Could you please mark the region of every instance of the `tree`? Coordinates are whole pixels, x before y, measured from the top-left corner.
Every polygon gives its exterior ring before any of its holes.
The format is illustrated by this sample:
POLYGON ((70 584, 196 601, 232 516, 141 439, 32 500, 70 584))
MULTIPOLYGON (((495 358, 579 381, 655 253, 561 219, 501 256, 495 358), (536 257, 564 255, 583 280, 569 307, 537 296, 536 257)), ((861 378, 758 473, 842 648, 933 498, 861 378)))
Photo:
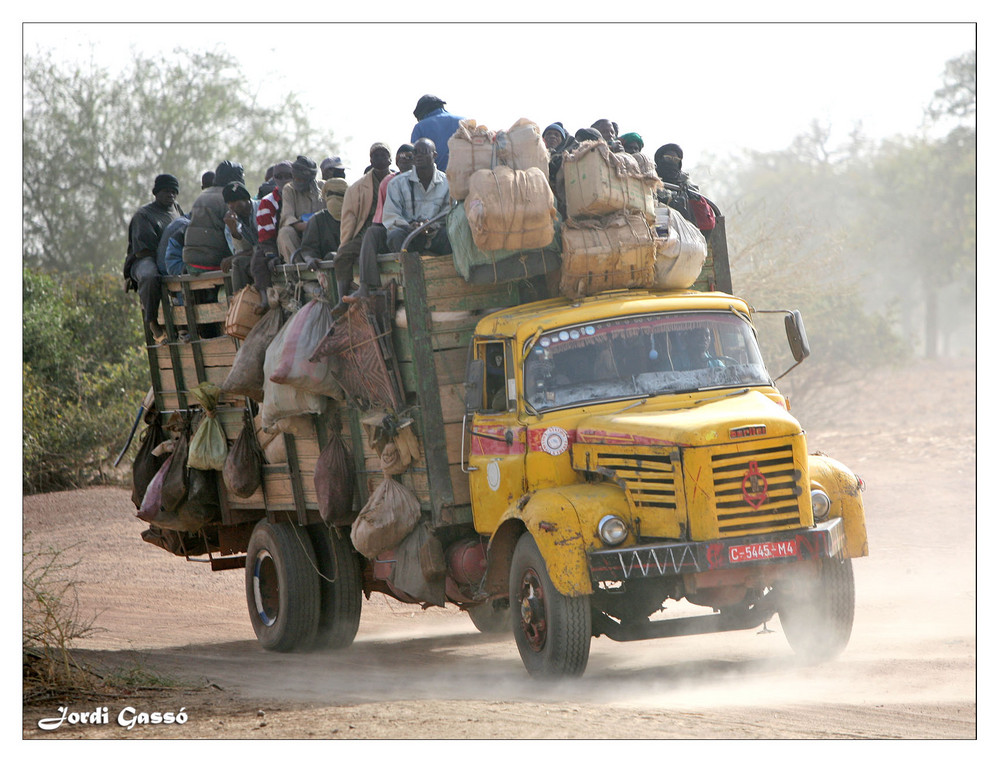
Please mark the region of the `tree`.
POLYGON ((217 53, 194 53, 176 50, 170 62, 135 55, 126 71, 116 75, 96 65, 61 64, 45 53, 24 58, 23 160, 24 262, 30 266, 76 272, 93 270, 117 273, 124 259, 127 225, 136 208, 150 201, 153 178, 164 171, 179 177, 181 186, 180 203, 187 210, 199 191, 201 174, 226 159, 243 163, 252 192, 269 164, 301 154, 326 155, 338 147, 331 134, 316 132, 308 124, 304 108, 292 94, 270 106, 259 104, 257 93, 231 56, 217 53))
POLYGON ((953 117, 962 120, 969 118, 974 119, 976 115, 976 51, 973 50, 947 62, 945 69, 943 86, 934 92, 934 98, 926 111, 932 121, 938 121, 946 117, 953 117))

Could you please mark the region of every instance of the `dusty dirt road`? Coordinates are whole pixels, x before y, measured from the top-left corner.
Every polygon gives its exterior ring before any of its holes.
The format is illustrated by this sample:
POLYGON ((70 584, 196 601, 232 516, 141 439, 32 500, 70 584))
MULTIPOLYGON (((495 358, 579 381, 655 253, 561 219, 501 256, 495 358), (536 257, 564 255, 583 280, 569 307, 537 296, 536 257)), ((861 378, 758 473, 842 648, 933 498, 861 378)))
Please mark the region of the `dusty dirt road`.
POLYGON ((212 573, 204 564, 188 563, 142 542, 127 491, 99 489, 27 497, 22 505, 30 543, 52 544, 76 559, 81 605, 103 630, 80 644, 79 658, 105 668, 139 669, 171 678, 187 687, 102 700, 96 704, 71 702, 70 713, 109 707, 108 724, 63 726, 53 732, 39 729, 38 720, 58 715, 58 702, 24 708, 22 730, 24 738, 455 739, 970 739, 977 738, 975 365, 968 360, 884 372, 826 401, 823 410, 796 411, 809 433, 810 446, 848 464, 864 477, 871 557, 856 560, 857 609, 852 642, 836 662, 814 667, 794 659, 775 617, 767 634, 751 631, 623 644, 597 639, 585 677, 561 684, 543 684, 526 677, 511 637, 481 636, 457 609, 423 611, 376 595, 364 606, 359 636, 352 648, 334 653, 283 655, 264 652, 254 639, 243 598, 243 571, 212 573), (145 712, 186 712, 185 724, 118 726, 117 713, 130 706, 145 712))

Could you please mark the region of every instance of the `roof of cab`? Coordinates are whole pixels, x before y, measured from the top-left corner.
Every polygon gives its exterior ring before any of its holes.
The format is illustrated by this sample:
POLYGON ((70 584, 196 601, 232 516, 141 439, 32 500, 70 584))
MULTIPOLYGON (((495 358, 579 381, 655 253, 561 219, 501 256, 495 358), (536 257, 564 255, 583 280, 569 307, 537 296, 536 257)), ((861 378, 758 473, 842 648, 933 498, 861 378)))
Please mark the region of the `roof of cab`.
POLYGON ((749 315, 750 307, 743 299, 721 292, 618 290, 572 300, 563 297, 528 303, 498 311, 483 317, 477 325, 476 334, 480 336, 527 338, 540 330, 545 331, 566 325, 651 312, 699 310, 736 310, 749 315))

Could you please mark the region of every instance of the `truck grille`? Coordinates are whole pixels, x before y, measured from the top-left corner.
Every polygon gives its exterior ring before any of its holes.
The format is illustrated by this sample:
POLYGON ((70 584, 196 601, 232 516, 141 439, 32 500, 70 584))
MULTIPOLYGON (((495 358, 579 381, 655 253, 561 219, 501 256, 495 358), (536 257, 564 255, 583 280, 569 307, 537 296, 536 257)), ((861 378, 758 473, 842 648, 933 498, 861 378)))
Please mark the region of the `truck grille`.
POLYGON ((751 451, 726 451, 712 455, 712 465, 718 524, 720 536, 766 532, 802 526, 798 498, 802 493, 801 472, 794 468, 792 445, 788 444, 751 451))
POLYGON ((601 469, 613 472, 616 478, 624 483, 625 487, 637 508, 660 509, 673 510, 677 509, 675 479, 676 473, 674 457, 669 454, 657 454, 598 452, 598 464, 601 469))

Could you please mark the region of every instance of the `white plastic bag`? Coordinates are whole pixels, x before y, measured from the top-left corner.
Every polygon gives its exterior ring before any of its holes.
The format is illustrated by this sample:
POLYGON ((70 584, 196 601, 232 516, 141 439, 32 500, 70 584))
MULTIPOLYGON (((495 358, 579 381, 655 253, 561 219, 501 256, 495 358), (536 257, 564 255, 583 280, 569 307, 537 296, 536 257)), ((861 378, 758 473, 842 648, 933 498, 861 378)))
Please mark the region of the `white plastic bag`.
POLYGON ((656 250, 654 266, 654 289, 686 289, 691 287, 700 275, 707 255, 707 244, 701 232, 678 212, 668 207, 658 207, 656 211, 658 236, 655 240, 656 250), (665 229, 666 235, 662 235, 665 229))

